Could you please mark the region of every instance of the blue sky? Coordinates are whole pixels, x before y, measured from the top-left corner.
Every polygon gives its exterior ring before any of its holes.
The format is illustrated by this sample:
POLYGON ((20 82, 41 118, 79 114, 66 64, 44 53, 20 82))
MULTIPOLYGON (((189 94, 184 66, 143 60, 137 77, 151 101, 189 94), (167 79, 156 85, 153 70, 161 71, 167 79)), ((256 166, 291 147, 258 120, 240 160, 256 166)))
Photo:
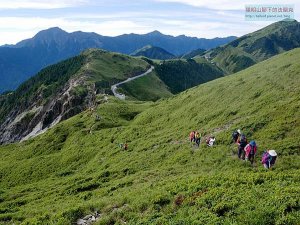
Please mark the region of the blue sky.
POLYGON ((150 32, 154 30, 158 30, 165 34, 178 35, 184 34, 190 36, 210 38, 217 37, 223 37, 233 35, 240 36, 261 28, 271 23, 266 21, 245 21, 244 17, 246 4, 295 4, 295 19, 299 20, 300 15, 297 10, 300 4, 293 0, 278 1, 274 0, 254 0, 250 1, 238 0, 170 0, 58 0, 0 0, 0 45, 7 44, 13 44, 21 40, 34 36, 38 31, 57 26, 69 32, 80 30, 88 32, 95 32, 103 35, 114 36, 126 33, 137 33, 141 34, 150 32))

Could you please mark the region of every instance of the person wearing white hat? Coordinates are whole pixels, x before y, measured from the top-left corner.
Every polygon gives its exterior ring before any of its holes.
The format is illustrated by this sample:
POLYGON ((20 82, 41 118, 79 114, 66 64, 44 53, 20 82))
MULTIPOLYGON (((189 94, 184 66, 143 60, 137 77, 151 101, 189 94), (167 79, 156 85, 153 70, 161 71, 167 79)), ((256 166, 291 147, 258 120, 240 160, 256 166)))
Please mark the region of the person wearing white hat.
POLYGON ((266 169, 270 169, 275 163, 277 158, 277 154, 275 150, 269 150, 265 151, 262 157, 262 163, 266 169))
POLYGON ((237 130, 235 130, 232 134, 232 141, 233 143, 237 143, 237 141, 241 133, 241 130, 239 129, 237 130))

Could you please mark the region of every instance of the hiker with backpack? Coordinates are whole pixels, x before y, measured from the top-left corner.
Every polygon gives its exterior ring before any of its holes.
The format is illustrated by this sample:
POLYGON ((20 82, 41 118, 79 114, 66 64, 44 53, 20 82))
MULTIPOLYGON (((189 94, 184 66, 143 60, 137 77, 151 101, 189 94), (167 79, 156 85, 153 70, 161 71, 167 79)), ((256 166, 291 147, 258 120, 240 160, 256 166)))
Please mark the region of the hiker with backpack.
POLYGON ((195 131, 191 131, 189 136, 190 140, 191 143, 195 142, 195 131))
POLYGON ((210 136, 206 138, 206 143, 208 147, 212 147, 213 146, 216 139, 215 138, 213 135, 210 136))
POLYGON ((243 161, 245 158, 245 153, 244 149, 248 143, 246 136, 243 134, 241 134, 240 137, 239 137, 237 142, 238 146, 238 158, 242 159, 243 161))
POLYGON ((232 133, 232 141, 233 143, 237 143, 239 137, 241 133, 240 129, 236 130, 232 133))
POLYGON ((266 152, 265 150, 262 156, 262 161, 261 161, 264 167, 264 168, 269 169, 275 164, 277 158, 277 154, 275 150, 267 150, 266 152))
POLYGON ((253 140, 251 141, 250 142, 250 143, 246 145, 245 149, 244 147, 245 155, 245 160, 248 161, 248 159, 251 163, 251 165, 253 165, 255 156, 257 151, 257 146, 255 141, 253 140))
POLYGON ((196 143, 198 147, 200 146, 201 136, 201 134, 197 131, 196 130, 194 138, 196 143))

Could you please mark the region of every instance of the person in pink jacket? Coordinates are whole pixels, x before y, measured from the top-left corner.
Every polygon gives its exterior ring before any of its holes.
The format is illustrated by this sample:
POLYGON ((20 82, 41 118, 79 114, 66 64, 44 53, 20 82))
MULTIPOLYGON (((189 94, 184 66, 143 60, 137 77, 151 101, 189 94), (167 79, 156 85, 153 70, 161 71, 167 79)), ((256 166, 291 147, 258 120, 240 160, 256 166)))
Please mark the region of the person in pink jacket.
POLYGON ((246 147, 244 148, 245 154, 245 158, 247 162, 248 159, 251 163, 252 164, 253 164, 255 155, 257 151, 257 147, 255 141, 253 140, 251 141, 250 142, 250 143, 246 145, 246 147))
POLYGON ((195 131, 191 131, 189 136, 190 140, 190 142, 193 142, 191 143, 195 142, 195 131))

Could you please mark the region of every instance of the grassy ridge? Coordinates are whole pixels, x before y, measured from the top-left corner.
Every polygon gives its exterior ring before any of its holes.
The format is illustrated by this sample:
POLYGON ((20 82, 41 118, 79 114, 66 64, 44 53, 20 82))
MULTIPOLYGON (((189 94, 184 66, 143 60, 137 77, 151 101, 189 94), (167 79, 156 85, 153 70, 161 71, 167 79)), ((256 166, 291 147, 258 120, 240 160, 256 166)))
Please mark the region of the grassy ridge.
POLYGON ((300 48, 273 58, 236 74, 207 83, 160 102, 155 103, 123 102, 110 97, 108 104, 100 105, 97 109, 97 114, 101 116, 101 120, 95 120, 95 114, 85 112, 59 124, 48 132, 32 140, 26 142, 1 147, 0 174, 0 221, 12 221, 25 224, 70 224, 79 218, 97 209, 102 213, 102 218, 97 224, 183 224, 298 224, 300 217, 300 183, 299 166, 300 152, 299 144, 300 120, 299 108, 300 78, 300 48), (235 147, 229 144, 232 130, 240 127, 250 139, 256 139, 259 149, 258 156, 267 148, 275 148, 279 155, 278 161, 272 171, 265 171, 257 158, 255 168, 239 160, 231 154, 235 147), (217 139, 217 145, 211 149, 202 144, 200 149, 193 149, 187 141, 187 135, 190 130, 196 128, 205 134, 214 133, 217 139), (127 141, 129 145, 129 151, 121 150, 117 144, 127 141))
POLYGON ((150 65, 144 60, 117 53, 114 53, 102 50, 96 50, 91 49, 84 52, 88 56, 86 69, 88 72, 89 81, 96 84, 95 85, 99 92, 104 92, 109 93, 112 85, 120 81, 125 80, 129 77, 134 76, 146 71, 150 65))
POLYGON ((214 62, 225 72, 229 74, 237 72, 242 70, 256 63, 260 62, 280 53, 296 48, 300 46, 300 23, 295 20, 284 20, 272 24, 262 29, 252 33, 243 36, 223 46, 219 47, 207 52, 207 55, 211 56, 210 60, 214 62))

